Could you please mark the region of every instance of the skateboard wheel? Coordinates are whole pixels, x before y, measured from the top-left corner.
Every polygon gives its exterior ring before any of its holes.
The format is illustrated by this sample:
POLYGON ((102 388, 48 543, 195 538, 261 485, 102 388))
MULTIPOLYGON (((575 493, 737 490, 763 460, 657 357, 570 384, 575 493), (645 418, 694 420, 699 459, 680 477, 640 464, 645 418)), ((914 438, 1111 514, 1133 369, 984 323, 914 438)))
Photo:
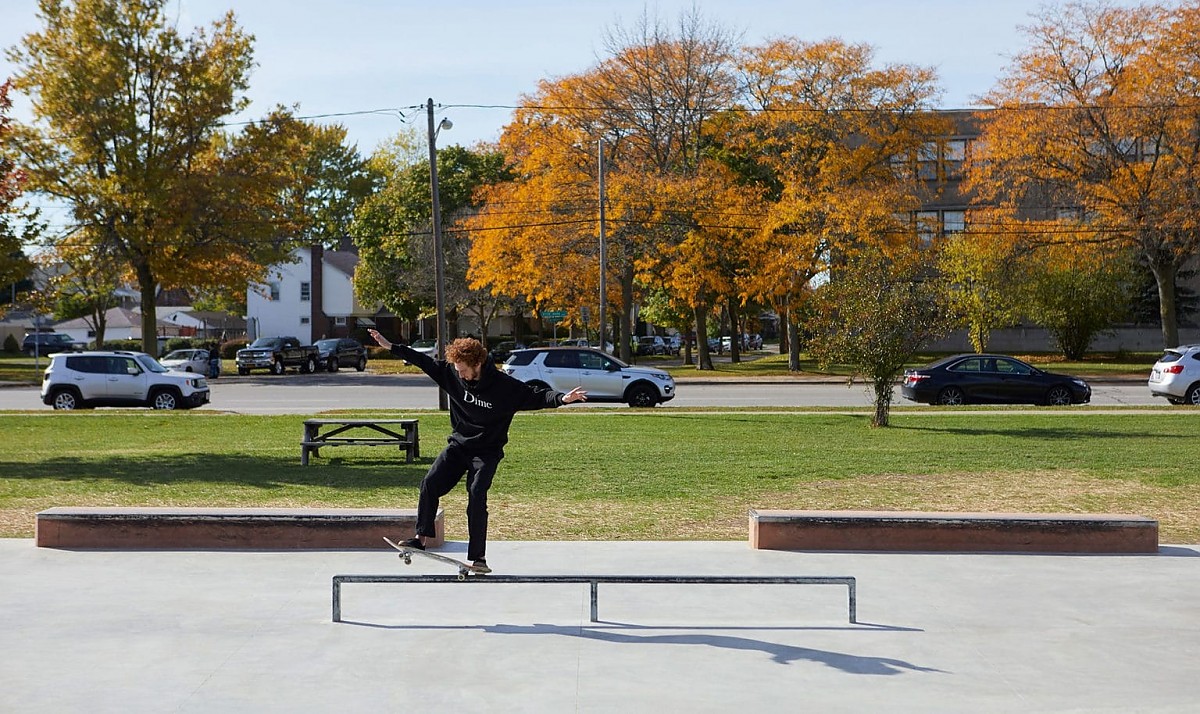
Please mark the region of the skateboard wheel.
POLYGON ((463 573, 459 573, 457 577, 458 581, 465 581, 467 575, 463 573))
POLYGON ((403 559, 406 565, 411 565, 411 556, 403 556, 403 559))

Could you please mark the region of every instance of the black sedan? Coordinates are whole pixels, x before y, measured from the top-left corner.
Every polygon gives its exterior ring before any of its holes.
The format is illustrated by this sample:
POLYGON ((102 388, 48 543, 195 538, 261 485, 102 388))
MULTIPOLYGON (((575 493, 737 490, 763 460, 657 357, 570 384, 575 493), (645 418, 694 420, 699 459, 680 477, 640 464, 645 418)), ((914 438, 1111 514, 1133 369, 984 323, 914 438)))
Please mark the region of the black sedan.
POLYGON ((906 370, 902 388, 903 397, 914 402, 944 405, 959 405, 971 403, 1067 405, 1090 402, 1091 387, 1080 378, 1043 371, 1013 357, 987 354, 961 354, 938 360, 920 369, 906 370))

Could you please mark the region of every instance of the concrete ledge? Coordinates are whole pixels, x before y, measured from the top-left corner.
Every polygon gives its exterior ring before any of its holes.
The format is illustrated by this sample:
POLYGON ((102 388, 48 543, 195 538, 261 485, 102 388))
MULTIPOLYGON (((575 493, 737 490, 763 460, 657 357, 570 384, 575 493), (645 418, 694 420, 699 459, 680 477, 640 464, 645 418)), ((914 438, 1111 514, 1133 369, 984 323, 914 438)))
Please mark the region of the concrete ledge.
MULTIPOLYGON (((56 507, 37 513, 35 542, 38 547, 116 549, 345 549, 386 547, 381 538, 407 538, 415 531, 416 509, 330 509, 90 507, 56 507)), ((436 520, 437 536, 429 542, 437 547, 444 543, 443 511, 439 509, 436 520)))
POLYGON ((846 511, 792 511, 751 509, 749 515, 749 538, 751 547, 756 549, 799 550, 978 552, 1145 553, 1158 553, 1158 521, 1140 516, 1105 514, 979 513, 846 511))

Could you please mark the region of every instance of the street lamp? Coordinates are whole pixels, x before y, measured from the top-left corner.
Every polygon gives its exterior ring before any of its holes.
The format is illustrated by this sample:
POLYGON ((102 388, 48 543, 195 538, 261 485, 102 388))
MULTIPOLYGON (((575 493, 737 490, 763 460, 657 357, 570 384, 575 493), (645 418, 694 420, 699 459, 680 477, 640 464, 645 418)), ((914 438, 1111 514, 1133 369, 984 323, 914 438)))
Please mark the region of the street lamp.
MULTIPOLYGON (((431 97, 427 103, 428 135, 432 207, 432 226, 435 254, 435 294, 437 355, 440 360, 445 358, 446 335, 447 329, 444 299, 444 256, 441 221, 439 189, 437 169, 436 138, 441 129, 452 129, 453 123, 444 117, 435 128, 434 119, 434 105, 431 97)), ((439 408, 445 411, 448 407, 445 391, 439 388, 439 408)))

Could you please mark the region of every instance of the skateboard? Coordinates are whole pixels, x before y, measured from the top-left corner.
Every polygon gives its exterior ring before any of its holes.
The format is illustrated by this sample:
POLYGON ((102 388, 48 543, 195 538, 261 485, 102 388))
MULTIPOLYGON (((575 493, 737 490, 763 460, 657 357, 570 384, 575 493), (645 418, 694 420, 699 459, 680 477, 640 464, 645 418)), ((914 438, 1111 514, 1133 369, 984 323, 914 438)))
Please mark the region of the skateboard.
POLYGON ((413 555, 429 558, 456 567, 458 571, 458 580, 463 581, 469 575, 482 577, 486 574, 477 571, 468 563, 436 553, 408 548, 392 541, 388 537, 383 537, 384 541, 399 552, 399 557, 404 560, 406 565, 410 565, 413 555))

